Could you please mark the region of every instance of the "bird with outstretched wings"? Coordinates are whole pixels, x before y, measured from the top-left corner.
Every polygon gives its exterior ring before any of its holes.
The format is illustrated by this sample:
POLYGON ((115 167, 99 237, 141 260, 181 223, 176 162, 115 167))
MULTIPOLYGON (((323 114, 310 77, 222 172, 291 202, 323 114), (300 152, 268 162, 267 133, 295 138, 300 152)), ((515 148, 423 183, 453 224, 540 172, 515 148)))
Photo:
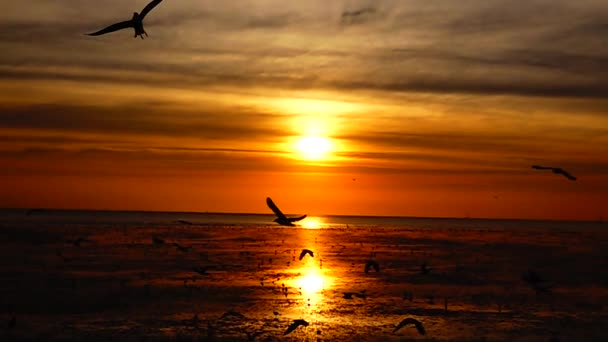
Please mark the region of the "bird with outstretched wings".
POLYGON ((308 249, 303 249, 300 254, 299 256, 299 260, 301 260, 306 256, 304 255, 308 254, 312 257, 314 257, 314 252, 308 249))
POLYGON ((308 322, 302 319, 296 319, 298 320, 294 320, 286 330, 284 333, 284 336, 289 334, 295 330, 300 326, 305 326, 306 328, 309 324, 308 322))
POLYGON ((534 169, 541 170, 551 170, 553 173, 562 175, 568 179, 572 181, 576 181, 578 179, 577 178, 568 172, 561 168, 553 167, 549 167, 537 165, 532 165, 533 170, 534 169))
POLYGON ((266 200, 266 202, 268 206, 274 213, 277 217, 274 221, 275 222, 282 225, 287 226, 295 226, 293 223, 301 220, 307 217, 307 215, 305 215, 298 217, 289 218, 284 214, 282 212, 276 205, 269 196, 266 200))
POLYGON ((410 317, 403 320, 402 320, 394 330, 393 333, 397 332, 400 329, 408 325, 413 324, 421 335, 425 335, 425 330, 421 322, 415 319, 410 317))
POLYGON ((97 36, 109 33, 128 28, 133 28, 135 32, 135 37, 139 36, 143 39, 144 33, 147 37, 147 34, 143 27, 143 21, 146 15, 163 0, 153 0, 146 5, 142 10, 141 13, 134 12, 131 20, 124 21, 113 24, 93 33, 89 33, 88 35, 93 36, 97 36))

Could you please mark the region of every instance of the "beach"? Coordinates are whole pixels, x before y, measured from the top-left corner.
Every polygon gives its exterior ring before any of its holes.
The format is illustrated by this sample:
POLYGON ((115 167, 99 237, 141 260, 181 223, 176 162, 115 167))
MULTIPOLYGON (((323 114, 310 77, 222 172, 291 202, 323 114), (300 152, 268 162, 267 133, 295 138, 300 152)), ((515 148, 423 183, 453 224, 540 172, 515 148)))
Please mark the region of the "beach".
POLYGON ((310 218, 318 227, 278 227, 264 216, 240 219, 236 216, 202 216, 179 220, 177 214, 160 219, 152 214, 138 213, 138 220, 127 221, 113 220, 111 214, 64 213, 60 216, 10 211, 0 223, 0 307, 6 323, 14 317, 16 324, 3 332, 9 340, 179 341, 202 340, 229 341, 398 341, 417 340, 460 341, 602 341, 608 337, 604 324, 608 318, 608 232, 603 223, 501 221, 463 219, 407 221, 403 223, 378 220, 310 218), (540 276, 547 289, 539 292, 521 278, 529 270, 540 276), (420 335, 412 325, 393 331, 401 319, 413 317, 422 323, 427 334, 420 335), (284 336, 287 327, 298 318, 310 323, 284 336), (376 260, 380 270, 363 271, 367 260, 376 260), (315 253, 298 259, 303 248, 315 253), (350 299, 344 298, 345 291, 360 294, 350 299))

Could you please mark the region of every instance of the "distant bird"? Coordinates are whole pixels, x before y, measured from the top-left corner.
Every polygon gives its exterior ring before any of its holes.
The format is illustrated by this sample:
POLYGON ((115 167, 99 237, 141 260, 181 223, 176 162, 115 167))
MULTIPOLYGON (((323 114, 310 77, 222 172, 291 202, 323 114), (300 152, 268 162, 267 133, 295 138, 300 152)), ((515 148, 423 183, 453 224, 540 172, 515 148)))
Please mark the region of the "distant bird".
POLYGON ((305 326, 306 328, 309 324, 308 322, 302 319, 296 319, 298 320, 294 320, 292 324, 288 327, 284 334, 284 336, 289 334, 295 330, 300 326, 305 326))
POLYGON ((85 242, 89 242, 91 241, 83 237, 79 237, 78 239, 74 240, 67 241, 69 242, 73 244, 73 245, 77 247, 81 247, 81 243, 85 242))
POLYGON ((302 260, 306 254, 308 254, 312 257, 314 257, 314 255, 313 251, 307 249, 303 249, 300 254, 299 256, 299 260, 302 260))
POLYGON ((193 271, 201 275, 208 275, 207 270, 208 272, 208 267, 197 267, 193 268, 193 271))
POLYGON ((407 318, 403 320, 402 320, 394 330, 393 333, 397 332, 400 329, 410 324, 413 324, 421 335, 425 335, 425 330, 421 322, 413 318, 407 318))
POLYGON ((576 181, 578 179, 577 178, 566 171, 560 168, 552 167, 548 167, 536 165, 532 165, 533 170, 534 169, 541 170, 552 170, 552 172, 556 174, 560 174, 564 176, 568 179, 572 181, 576 181))
POLYGON ((93 36, 97 36, 128 28, 133 28, 135 33, 134 38, 139 37, 144 40, 143 34, 148 35, 143 26, 143 21, 146 15, 163 0, 153 0, 145 6, 141 13, 134 12, 131 20, 124 21, 117 23, 111 25, 103 29, 93 33, 89 33, 88 35, 93 36))
POLYGON ((266 200, 266 202, 269 208, 274 212, 277 217, 274 221, 275 222, 281 225, 288 226, 295 226, 293 223, 301 220, 307 217, 307 215, 299 216, 301 217, 290 218, 286 217, 275 204, 269 196, 266 200))
POLYGON ((420 273, 424 275, 429 274, 433 269, 429 267, 428 266, 425 261, 424 263, 420 265, 420 273))
POLYGON ((542 278, 539 274, 534 271, 530 270, 522 274, 522 280, 526 282, 537 294, 546 293, 551 293, 551 289, 555 286, 551 284, 542 279, 542 278))
POLYGON ((230 310, 226 312, 221 316, 221 319, 229 317, 235 317, 241 319, 247 318, 244 315, 239 312, 235 310, 230 310))
POLYGON ((189 247, 182 246, 177 243, 173 243, 173 246, 177 248, 176 249, 180 250, 180 251, 185 253, 189 252, 192 247, 193 246, 187 246, 189 247))
POLYGON ((353 299, 353 295, 356 293, 348 292, 344 292, 343 294, 343 298, 346 299, 353 299))
POLYGON ((380 270, 379 263, 374 260, 367 260, 365 266, 365 270, 364 268, 365 273, 368 273, 372 267, 374 268, 375 272, 379 272, 380 270))
POLYGON ((153 237, 153 239, 152 239, 154 244, 157 245, 161 245, 165 244, 165 241, 162 239, 157 237, 153 237))

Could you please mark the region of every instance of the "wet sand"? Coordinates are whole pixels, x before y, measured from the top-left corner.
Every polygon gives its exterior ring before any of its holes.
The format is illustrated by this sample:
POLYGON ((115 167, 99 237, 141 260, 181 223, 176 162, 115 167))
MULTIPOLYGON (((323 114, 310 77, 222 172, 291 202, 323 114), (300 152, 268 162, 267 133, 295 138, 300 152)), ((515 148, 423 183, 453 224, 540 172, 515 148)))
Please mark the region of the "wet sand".
POLYGON ((248 341, 256 331, 255 341, 397 341, 420 340, 463 341, 549 341, 552 337, 564 341, 599 341, 608 339, 605 323, 608 319, 608 233, 598 229, 579 232, 545 229, 511 230, 491 229, 398 229, 387 227, 336 229, 205 227, 186 225, 164 228, 134 228, 114 227, 94 230, 76 226, 50 229, 5 225, 0 228, 0 305, 3 334, 7 340, 96 340, 163 341, 186 340, 248 341), (531 268, 554 286, 549 293, 538 293, 522 280, 522 274, 531 268), (423 337, 411 325, 393 333, 395 325, 408 316, 421 320, 427 333, 423 337), (284 337, 284 332, 294 319, 305 319, 309 324, 284 337), (381 272, 363 272, 367 259, 377 260, 381 272), (344 299, 342 293, 364 291, 367 298, 344 299), (297 258, 303 247, 314 251, 314 257, 297 258), (433 270, 422 275, 420 267, 424 262, 433 270), (206 276, 193 271, 197 267, 207 267, 206 276), (16 326, 8 329, 9 319, 16 317, 16 326), (86 238, 79 246, 73 242, 80 237, 86 238), (165 240, 162 244, 154 243, 153 237, 165 240))

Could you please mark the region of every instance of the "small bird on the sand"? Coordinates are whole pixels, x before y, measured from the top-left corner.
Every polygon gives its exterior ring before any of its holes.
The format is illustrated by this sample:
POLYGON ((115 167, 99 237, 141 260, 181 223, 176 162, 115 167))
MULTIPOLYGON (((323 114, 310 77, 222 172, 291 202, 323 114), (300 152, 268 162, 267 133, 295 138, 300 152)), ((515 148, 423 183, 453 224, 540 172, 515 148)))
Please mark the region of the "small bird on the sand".
POLYGON ((314 257, 314 255, 313 251, 312 251, 308 249, 303 249, 300 254, 299 256, 299 260, 302 260, 306 254, 308 254, 312 257, 314 257))
POLYGON ((427 266, 426 262, 422 262, 424 263, 420 265, 420 273, 424 275, 429 274, 433 269, 427 266))
POLYGON ((522 275, 522 280, 528 284, 538 295, 542 293, 551 293, 551 289, 555 286, 552 284, 550 284, 544 280, 539 274, 532 270, 529 270, 522 275))
POLYGON ((193 271, 201 275, 208 275, 207 270, 208 272, 208 267, 197 267, 193 268, 193 271))
POLYGON ((177 248, 176 249, 180 250, 180 251, 185 253, 189 252, 189 250, 193 247, 189 246, 187 247, 179 245, 178 243, 173 243, 173 246, 177 248))
POLYGON ((374 268, 375 272, 379 272, 380 271, 380 267, 377 261, 373 260, 369 259, 371 260, 367 260, 365 266, 365 270, 364 268, 365 273, 368 273, 372 267, 374 268))
POLYGON ((533 170, 534 169, 541 170, 552 170, 552 172, 556 174, 560 174, 564 176, 568 179, 572 181, 576 181, 578 179, 577 178, 566 171, 564 169, 555 167, 548 167, 536 165, 532 165, 533 170))
POLYGON ((244 315, 239 312, 235 310, 231 309, 223 314, 221 317, 221 319, 229 317, 233 317, 241 319, 247 318, 244 315))
POLYGON ((83 237, 79 237, 78 239, 74 240, 67 241, 69 242, 73 244, 73 245, 77 247, 81 247, 81 244, 84 242, 89 242, 91 241, 83 237))
POLYGON ((274 221, 275 222, 281 225, 288 226, 296 226, 293 223, 301 220, 307 217, 307 215, 304 215, 299 217, 289 218, 284 215, 281 211, 275 204, 269 196, 266 200, 266 202, 269 208, 274 212, 277 217, 274 221))
POLYGON ((143 26, 143 21, 146 15, 163 0, 153 0, 145 6, 141 13, 134 12, 131 20, 124 21, 117 23, 111 25, 103 29, 96 32, 90 33, 87 35, 93 36, 97 36, 117 31, 123 29, 129 28, 133 28, 135 33, 134 38, 141 37, 139 38, 144 39, 143 35, 149 36, 148 35, 143 26))
POLYGON ((413 318, 407 318, 403 320, 402 320, 394 330, 393 333, 397 332, 400 329, 410 324, 413 324, 421 335, 425 335, 425 330, 421 322, 413 318))
POLYGON ((302 326, 306 327, 310 324, 308 322, 302 319, 296 319, 298 320, 294 320, 292 324, 288 327, 284 334, 284 336, 289 334, 295 330, 300 326, 302 326))

